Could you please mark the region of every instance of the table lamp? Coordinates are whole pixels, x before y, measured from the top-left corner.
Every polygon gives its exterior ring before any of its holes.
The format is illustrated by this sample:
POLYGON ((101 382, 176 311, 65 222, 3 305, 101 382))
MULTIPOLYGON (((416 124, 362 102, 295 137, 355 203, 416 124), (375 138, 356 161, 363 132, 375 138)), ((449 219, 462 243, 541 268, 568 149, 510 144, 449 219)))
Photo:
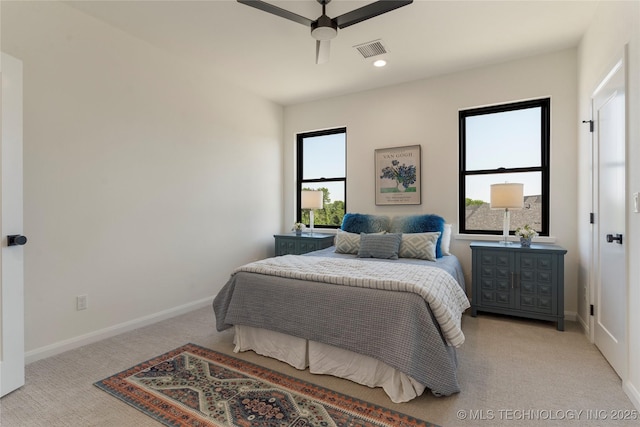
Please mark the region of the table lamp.
POLYGON ((323 209, 323 191, 317 190, 303 190, 301 193, 301 209, 310 209, 310 228, 313 232, 314 224, 314 209, 323 209))
POLYGON ((503 232, 503 239, 502 244, 507 245, 509 244, 508 240, 510 224, 510 209, 523 209, 523 184, 519 183, 505 183, 501 184, 491 184, 490 207, 492 209, 504 209, 503 232))

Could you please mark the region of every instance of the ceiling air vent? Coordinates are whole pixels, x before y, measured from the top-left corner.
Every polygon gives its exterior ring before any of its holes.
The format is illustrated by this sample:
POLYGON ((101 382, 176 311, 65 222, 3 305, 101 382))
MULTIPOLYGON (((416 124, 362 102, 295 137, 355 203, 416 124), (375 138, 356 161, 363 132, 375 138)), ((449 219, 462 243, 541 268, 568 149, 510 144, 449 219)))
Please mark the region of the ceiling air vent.
POLYGON ((384 54, 388 52, 382 42, 382 40, 375 40, 370 42, 365 43, 354 46, 353 47, 359 51, 363 58, 368 58, 384 54))

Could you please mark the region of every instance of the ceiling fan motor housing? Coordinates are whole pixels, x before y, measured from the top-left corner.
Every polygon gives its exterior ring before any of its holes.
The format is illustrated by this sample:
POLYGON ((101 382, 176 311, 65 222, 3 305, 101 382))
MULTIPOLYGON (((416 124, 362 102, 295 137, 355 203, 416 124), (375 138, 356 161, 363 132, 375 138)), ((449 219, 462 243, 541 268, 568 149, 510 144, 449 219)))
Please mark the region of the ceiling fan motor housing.
POLYGON ((324 41, 334 39, 337 35, 337 23, 326 15, 322 15, 316 21, 311 24, 311 35, 317 40, 324 41))

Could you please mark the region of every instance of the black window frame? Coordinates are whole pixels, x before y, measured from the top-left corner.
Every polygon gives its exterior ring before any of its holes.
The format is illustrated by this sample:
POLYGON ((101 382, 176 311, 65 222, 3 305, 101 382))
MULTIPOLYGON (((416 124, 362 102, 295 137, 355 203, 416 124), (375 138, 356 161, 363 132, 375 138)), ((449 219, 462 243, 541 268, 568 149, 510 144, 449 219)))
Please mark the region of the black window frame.
MULTIPOLYGON (((537 99, 490 106, 463 110, 459 111, 459 150, 460 154, 459 163, 459 234, 476 234, 499 235, 503 233, 502 229, 498 230, 466 230, 466 176, 489 174, 503 174, 527 172, 541 172, 542 205, 541 214, 541 227, 540 236, 549 236, 550 201, 550 157, 551 137, 550 139, 551 102, 550 98, 537 99), (466 170, 466 118, 475 116, 513 111, 530 108, 540 108, 541 114, 540 124, 541 128, 541 139, 540 143, 541 165, 536 167, 503 168, 476 170, 470 171, 466 170)), ((510 235, 514 235, 514 231, 510 231, 510 235)))
MULTIPOLYGON (((296 182, 296 222, 301 222, 302 218, 301 199, 300 195, 305 183, 311 183, 316 184, 326 182, 343 182, 344 192, 344 204, 345 214, 347 211, 347 167, 346 163, 347 159, 347 127, 341 127, 309 132, 300 133, 296 135, 296 152, 297 156, 296 163, 297 167, 296 182), (303 167, 304 151, 304 140, 307 138, 322 136, 334 135, 337 134, 344 134, 345 142, 345 177, 325 177, 314 179, 303 179, 304 173, 303 167)), ((314 224, 314 228, 337 229, 340 225, 334 225, 314 224)))

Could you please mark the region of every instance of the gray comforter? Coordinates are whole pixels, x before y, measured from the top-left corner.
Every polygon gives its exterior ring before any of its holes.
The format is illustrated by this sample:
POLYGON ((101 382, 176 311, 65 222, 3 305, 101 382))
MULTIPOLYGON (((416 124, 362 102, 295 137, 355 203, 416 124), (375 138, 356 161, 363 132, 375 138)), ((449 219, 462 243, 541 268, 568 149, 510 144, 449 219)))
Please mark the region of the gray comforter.
MULTIPOLYGON (((216 317, 216 327, 220 332, 234 325, 243 325, 267 329, 306 339, 324 343, 378 359, 412 377, 437 395, 449 395, 460 391, 457 376, 457 365, 455 349, 447 345, 429 307, 419 295, 411 293, 333 285, 245 272, 240 272, 233 275, 214 300, 213 306, 216 317)), ((447 269, 464 289, 464 281, 459 263, 455 257, 447 256, 437 262, 419 261, 447 269)), ((308 256, 340 256, 333 252, 333 248, 308 254, 308 256)), ((372 259, 371 262, 404 262, 415 263, 415 260, 382 261, 372 259)))

